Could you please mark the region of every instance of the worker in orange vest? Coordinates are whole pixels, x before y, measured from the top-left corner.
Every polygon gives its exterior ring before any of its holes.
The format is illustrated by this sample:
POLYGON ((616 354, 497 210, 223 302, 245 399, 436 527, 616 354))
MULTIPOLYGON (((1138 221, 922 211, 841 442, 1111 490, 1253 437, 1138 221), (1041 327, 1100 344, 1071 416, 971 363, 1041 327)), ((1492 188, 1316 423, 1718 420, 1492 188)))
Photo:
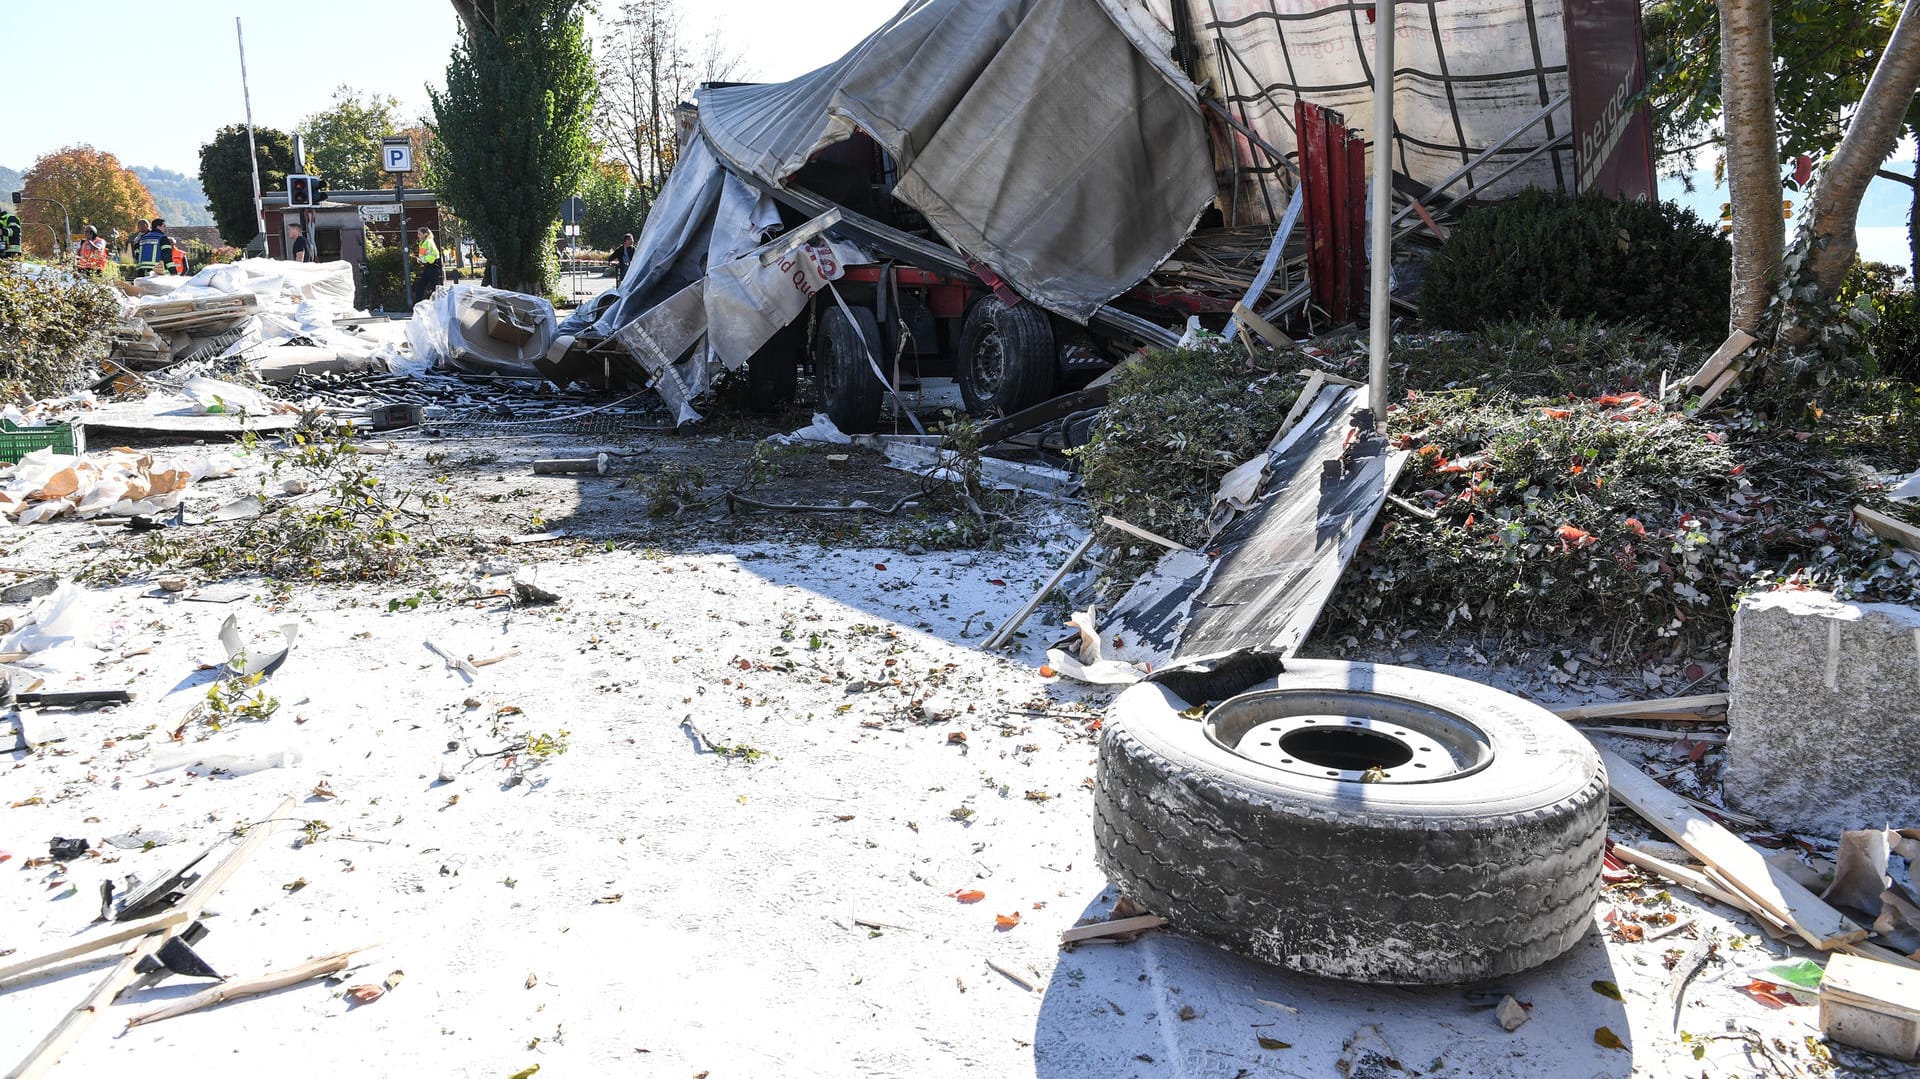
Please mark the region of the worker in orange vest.
POLYGON ((108 248, 105 240, 100 237, 96 226, 88 225, 84 229, 85 237, 76 249, 76 266, 79 272, 84 275, 98 277, 104 269, 108 260, 108 248))
POLYGON ((184 245, 175 245, 172 250, 172 266, 174 274, 183 276, 188 273, 184 245))

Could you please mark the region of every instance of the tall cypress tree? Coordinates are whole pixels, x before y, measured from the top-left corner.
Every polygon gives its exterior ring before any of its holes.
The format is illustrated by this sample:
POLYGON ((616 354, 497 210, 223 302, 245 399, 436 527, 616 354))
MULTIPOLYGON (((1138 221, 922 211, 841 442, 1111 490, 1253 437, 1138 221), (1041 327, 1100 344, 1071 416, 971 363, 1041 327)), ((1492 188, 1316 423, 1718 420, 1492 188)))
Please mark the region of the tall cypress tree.
POLYGON ((552 245, 562 199, 575 192, 593 158, 588 132, 597 87, 584 20, 585 0, 453 1, 468 31, 451 53, 444 93, 431 91, 441 197, 466 224, 493 267, 497 286, 542 295, 552 292, 557 277, 552 245))

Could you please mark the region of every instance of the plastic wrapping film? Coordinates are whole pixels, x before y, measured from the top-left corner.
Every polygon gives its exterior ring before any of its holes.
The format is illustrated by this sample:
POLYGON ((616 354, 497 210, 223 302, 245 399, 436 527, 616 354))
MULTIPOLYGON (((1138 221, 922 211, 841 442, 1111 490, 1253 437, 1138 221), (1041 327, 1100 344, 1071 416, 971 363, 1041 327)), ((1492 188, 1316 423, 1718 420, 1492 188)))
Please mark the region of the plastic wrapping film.
POLYGON ((556 335, 558 320, 552 304, 543 298, 466 283, 437 288, 432 296, 415 305, 405 333, 417 361, 441 368, 450 367, 481 374, 544 378, 532 362, 542 356, 556 335), (501 318, 507 323, 503 332, 488 332, 501 326, 501 318))

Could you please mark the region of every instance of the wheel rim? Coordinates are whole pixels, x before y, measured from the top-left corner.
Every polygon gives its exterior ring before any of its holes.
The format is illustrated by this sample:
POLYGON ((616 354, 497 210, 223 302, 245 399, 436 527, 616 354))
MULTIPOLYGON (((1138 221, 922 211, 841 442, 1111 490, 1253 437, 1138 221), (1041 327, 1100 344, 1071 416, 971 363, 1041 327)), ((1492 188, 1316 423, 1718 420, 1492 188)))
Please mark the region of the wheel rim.
POLYGON ((1006 361, 1004 344, 997 330, 989 326, 981 335, 974 348, 971 362, 974 384, 980 397, 992 397, 997 393, 1005 374, 1006 361))
POLYGON ((1363 691, 1328 689, 1302 690, 1275 689, 1243 694, 1220 704, 1203 720, 1207 737, 1226 750, 1255 763, 1293 774, 1336 782, 1414 784, 1458 778, 1485 768, 1492 760, 1492 746, 1485 732, 1463 717, 1420 702, 1363 691))

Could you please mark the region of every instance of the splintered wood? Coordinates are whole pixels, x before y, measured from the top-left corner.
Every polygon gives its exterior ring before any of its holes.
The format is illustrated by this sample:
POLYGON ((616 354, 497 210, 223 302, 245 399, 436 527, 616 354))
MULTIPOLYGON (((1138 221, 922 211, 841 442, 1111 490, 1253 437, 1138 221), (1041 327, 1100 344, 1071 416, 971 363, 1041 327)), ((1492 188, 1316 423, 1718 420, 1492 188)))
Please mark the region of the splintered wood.
POLYGON ((1613 752, 1601 748, 1613 795, 1708 866, 1706 876, 1746 899, 1756 914, 1762 913, 1791 929, 1817 948, 1830 949, 1865 940, 1869 932, 1766 862, 1759 851, 1613 752))

